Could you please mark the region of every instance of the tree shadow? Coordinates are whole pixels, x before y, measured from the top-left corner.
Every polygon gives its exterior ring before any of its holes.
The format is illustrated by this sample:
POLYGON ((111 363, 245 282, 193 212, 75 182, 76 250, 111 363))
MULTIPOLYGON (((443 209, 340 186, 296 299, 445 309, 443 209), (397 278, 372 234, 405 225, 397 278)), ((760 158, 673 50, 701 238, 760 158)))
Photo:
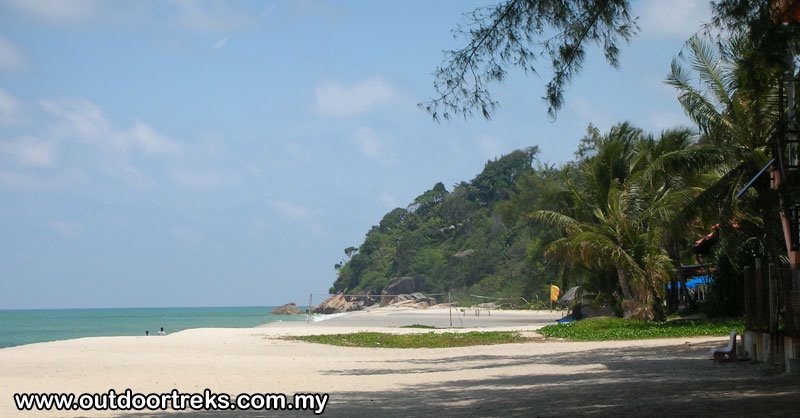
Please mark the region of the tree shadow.
MULTIPOLYGON (((707 351, 717 343, 647 347, 609 348, 531 356, 511 355, 478 355, 453 358, 415 359, 377 362, 365 361, 362 369, 327 369, 324 374, 330 376, 379 376, 389 379, 398 375, 470 370, 487 370, 484 378, 451 380, 444 383, 409 384, 392 391, 352 391, 332 393, 325 416, 417 416, 434 414, 438 416, 519 416, 542 417, 585 416, 796 416, 800 407, 800 377, 784 375, 777 366, 748 362, 717 364, 711 361, 707 351), (497 369, 519 367, 527 365, 592 366, 577 369, 575 373, 544 372, 510 376, 499 375, 497 369), (415 367, 391 367, 394 362, 415 367)), ((233 412, 191 412, 192 416, 223 417, 312 416, 312 411, 237 411, 233 412)), ((159 414, 131 414, 126 416, 147 417, 159 414)))

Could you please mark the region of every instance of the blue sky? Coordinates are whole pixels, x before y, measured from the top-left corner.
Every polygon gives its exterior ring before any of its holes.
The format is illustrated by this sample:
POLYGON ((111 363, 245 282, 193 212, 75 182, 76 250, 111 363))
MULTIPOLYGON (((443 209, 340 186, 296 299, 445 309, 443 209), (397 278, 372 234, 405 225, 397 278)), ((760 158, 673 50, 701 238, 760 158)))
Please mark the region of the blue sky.
POLYGON ((671 60, 710 13, 705 1, 633 1, 643 31, 622 53, 620 71, 609 68, 598 51, 591 52, 582 75, 568 88, 566 103, 554 122, 548 118, 542 97, 546 80, 515 73, 492 91, 501 104, 493 120, 475 119, 436 123, 415 105, 433 95, 431 74, 443 58, 442 51, 462 45, 450 35, 465 13, 492 1, 342 1, 308 0, 252 2, 186 1, 0 0, 0 309, 33 308, 273 305, 306 301, 311 291, 318 302, 336 277, 333 265, 344 258, 343 248, 362 243, 365 232, 393 207, 403 207, 440 180, 447 186, 472 179, 490 159, 519 148, 540 145, 542 160, 557 164, 569 160, 590 121, 603 130, 624 119, 652 132, 687 123, 671 89, 663 84, 671 60))

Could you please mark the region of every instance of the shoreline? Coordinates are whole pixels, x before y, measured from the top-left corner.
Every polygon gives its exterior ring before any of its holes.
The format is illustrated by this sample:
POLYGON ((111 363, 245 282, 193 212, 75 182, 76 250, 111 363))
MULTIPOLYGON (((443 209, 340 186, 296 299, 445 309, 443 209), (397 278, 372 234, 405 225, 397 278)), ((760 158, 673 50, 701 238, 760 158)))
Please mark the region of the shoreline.
MULTIPOLYGON (((555 416, 570 411, 577 415, 606 415, 611 407, 617 416, 653 415, 667 407, 677 415, 763 415, 765 405, 779 411, 797 403, 796 393, 800 392, 800 377, 775 375, 769 366, 741 362, 737 364, 713 364, 708 353, 711 347, 723 346, 727 337, 712 337, 592 342, 536 341, 509 344, 435 349, 397 349, 341 347, 287 340, 284 336, 373 330, 398 333, 492 329, 534 330, 560 313, 533 311, 504 311, 470 318, 470 325, 492 320, 497 324, 440 330, 399 328, 408 322, 449 320, 449 310, 410 310, 394 308, 354 312, 316 323, 278 322, 251 328, 194 328, 165 336, 93 337, 11 347, 0 351, 0 416, 82 416, 125 417, 154 416, 154 412, 68 411, 19 413, 13 403, 13 393, 105 393, 109 390, 164 394, 174 389, 184 393, 201 393, 205 388, 217 393, 325 393, 331 396, 325 415, 348 416, 376 413, 384 415, 419 415, 433 413, 446 416, 483 415, 555 416), (748 397, 735 397, 736 393, 747 390, 748 397), (691 400, 691 409, 681 409, 691 400)), ((264 411, 210 412, 201 413, 204 417, 264 416, 264 411)), ((308 416, 298 411, 289 416, 308 416)))
MULTIPOLYGON (((472 308, 463 308, 431 307, 424 309, 389 306, 383 307, 373 306, 362 310, 331 314, 314 314, 309 322, 305 314, 279 316, 273 321, 247 326, 194 326, 176 331, 167 329, 168 335, 195 329, 240 329, 270 327, 314 326, 327 328, 333 326, 383 328, 397 328, 415 324, 433 326, 437 329, 445 329, 480 328, 501 326, 524 325, 529 313, 534 312, 533 321, 537 324, 549 324, 561 317, 560 311, 542 310, 515 310, 472 308), (494 312, 495 318, 490 317, 494 312), (538 317, 545 317, 544 321, 538 317), (519 317, 514 321, 514 316, 519 317)), ((120 337, 146 337, 139 334, 111 334, 84 335, 63 338, 57 337, 44 341, 34 341, 0 347, 0 351, 11 348, 38 344, 89 338, 120 337)), ((113 308, 122 310, 129 309, 137 310, 141 308, 113 308)), ((157 338, 155 328, 150 335, 157 338)), ((89 310, 104 310, 107 308, 98 308, 89 310)), ((252 308, 250 307, 233 307, 237 308, 252 308)), ((180 307, 173 309, 188 309, 180 307)))
MULTIPOLYGON (((535 319, 543 316, 547 322, 551 316, 560 318, 559 311, 507 310, 490 310, 496 315, 493 319, 486 309, 481 310, 483 317, 458 316, 456 307, 452 309, 453 327, 449 326, 450 313, 448 308, 436 308, 420 309, 405 307, 375 307, 357 311, 332 314, 314 314, 310 323, 304 315, 286 315, 297 319, 282 319, 246 327, 195 327, 168 332, 168 336, 194 330, 213 329, 223 330, 273 328, 292 329, 296 327, 312 329, 329 330, 336 327, 338 333, 347 332, 347 328, 353 328, 353 332, 360 330, 409 333, 450 329, 455 332, 466 329, 504 326, 503 330, 515 330, 513 323, 502 318, 520 318, 524 321, 529 316, 535 319), (400 327, 415 324, 436 326, 436 329, 412 329, 400 327), (536 312, 533 316, 526 313, 536 312)), ((0 351, 39 344, 57 343, 67 341, 97 338, 164 338, 153 333, 149 336, 141 335, 97 335, 40 341, 1 347, 0 351)), ((304 335, 298 330, 293 330, 291 335, 304 335)), ((531 331, 529 325, 520 331, 531 331)), ((536 324, 545 322, 537 319, 536 324)), ((476 310, 472 307, 471 312, 476 310)))
POLYGON ((45 342, 59 341, 77 338, 112 336, 136 336, 145 335, 147 330, 152 335, 156 335, 161 327, 170 332, 201 327, 253 327, 275 320, 289 321, 306 319, 304 314, 301 318, 293 316, 282 317, 269 313, 275 307, 179 307, 157 308, 105 308, 8 310, 0 311, 0 321, 3 325, 0 331, 0 349, 10 347, 45 342))

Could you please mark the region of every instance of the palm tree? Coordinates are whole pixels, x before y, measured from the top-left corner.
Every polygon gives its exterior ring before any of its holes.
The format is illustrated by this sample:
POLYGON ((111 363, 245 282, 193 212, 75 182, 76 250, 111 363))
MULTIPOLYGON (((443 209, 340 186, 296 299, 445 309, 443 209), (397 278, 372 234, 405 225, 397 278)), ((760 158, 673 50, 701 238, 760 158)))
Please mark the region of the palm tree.
POLYGON ((692 144, 691 134, 686 130, 665 131, 657 141, 626 122, 612 128, 607 135, 595 138, 594 144, 588 147, 591 155, 582 162, 580 184, 572 185, 571 189, 580 207, 571 214, 553 211, 540 210, 532 213, 534 219, 564 229, 565 236, 552 242, 547 248, 546 256, 555 261, 580 264, 588 268, 615 270, 628 313, 643 318, 663 319, 665 315, 661 303, 662 286, 671 275, 674 264, 663 244, 669 233, 667 226, 674 215, 691 196, 692 189, 685 187, 685 179, 676 176, 667 181, 654 174, 653 167, 662 167, 692 144))
MULTIPOLYGON (((770 159, 768 151, 768 141, 777 124, 779 103, 777 76, 770 82, 752 82, 753 69, 746 66, 753 64, 747 58, 752 52, 750 43, 743 37, 731 37, 715 51, 708 39, 696 36, 687 41, 688 69, 677 59, 673 60, 667 82, 678 90, 678 99, 687 115, 697 124, 702 134, 698 147, 688 150, 683 158, 693 158, 696 168, 709 169, 717 176, 697 198, 690 208, 705 209, 720 213, 728 220, 733 216, 736 209, 735 195, 770 159), (697 87, 693 85, 695 77, 701 84, 697 87)), ((767 199, 768 188, 762 182, 755 187, 760 201, 767 199)), ((699 215, 699 211, 690 211, 680 221, 699 215)))
MULTIPOLYGON (((733 234, 732 225, 740 229, 734 233, 757 239, 765 244, 760 250, 777 261, 782 253, 777 211, 780 205, 777 195, 769 186, 766 177, 758 180, 748 192, 740 196, 739 191, 770 161, 769 140, 778 123, 780 102, 778 91, 780 74, 759 63, 759 54, 744 36, 733 36, 714 48, 708 39, 697 36, 688 41, 684 61, 674 59, 666 82, 676 88, 679 94, 678 98, 686 113, 698 126, 702 135, 698 147, 688 150, 684 158, 695 158, 697 167, 701 167, 709 173, 706 185, 674 220, 675 225, 690 225, 700 219, 706 219, 705 225, 719 224, 723 236, 733 234), (696 158, 703 153, 705 158, 696 158)), ((720 299, 721 304, 727 306, 740 305, 740 295, 723 293, 724 281, 738 281, 739 273, 729 277, 721 275, 714 281, 718 288, 712 288, 712 297, 720 299)), ((743 251, 741 241, 723 240, 723 248, 716 253, 731 260, 738 258, 735 253, 743 251)), ((725 262, 735 268, 742 268, 737 263, 725 262)))

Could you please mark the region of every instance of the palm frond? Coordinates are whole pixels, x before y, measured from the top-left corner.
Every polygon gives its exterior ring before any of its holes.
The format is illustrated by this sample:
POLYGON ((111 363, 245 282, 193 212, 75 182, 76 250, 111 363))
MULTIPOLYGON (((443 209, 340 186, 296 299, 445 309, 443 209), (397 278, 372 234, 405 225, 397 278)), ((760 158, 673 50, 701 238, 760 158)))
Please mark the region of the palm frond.
POLYGON ((580 223, 571 217, 554 211, 542 210, 537 210, 532 212, 528 215, 530 219, 544 223, 551 226, 565 230, 568 233, 573 233, 580 230, 580 223))

